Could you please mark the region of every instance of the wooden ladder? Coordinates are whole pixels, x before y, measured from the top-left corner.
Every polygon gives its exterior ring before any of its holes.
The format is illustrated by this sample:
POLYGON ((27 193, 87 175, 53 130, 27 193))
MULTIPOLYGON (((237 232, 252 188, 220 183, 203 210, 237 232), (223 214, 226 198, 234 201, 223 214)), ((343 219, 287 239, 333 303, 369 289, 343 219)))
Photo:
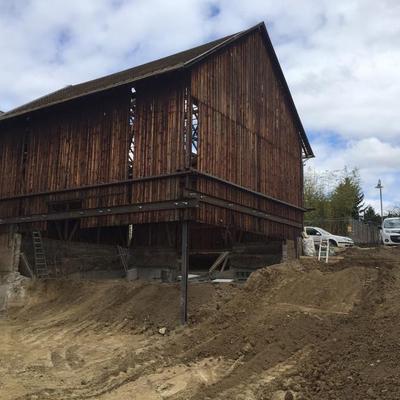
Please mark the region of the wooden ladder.
POLYGON ((130 249, 122 247, 118 245, 117 246, 118 254, 124 269, 125 273, 127 273, 128 269, 129 250, 130 249))
POLYGON ((43 246, 42 239, 40 231, 33 231, 32 234, 34 253, 35 271, 36 277, 40 279, 47 278, 49 275, 45 254, 43 246))
POLYGON ((209 277, 222 263, 221 272, 223 272, 227 264, 229 256, 230 253, 226 251, 221 253, 213 264, 210 268, 208 272, 209 273, 209 277))
POLYGON ((321 261, 321 259, 325 259, 325 263, 328 263, 329 259, 330 243, 328 239, 322 237, 319 245, 318 258, 319 261, 321 261))

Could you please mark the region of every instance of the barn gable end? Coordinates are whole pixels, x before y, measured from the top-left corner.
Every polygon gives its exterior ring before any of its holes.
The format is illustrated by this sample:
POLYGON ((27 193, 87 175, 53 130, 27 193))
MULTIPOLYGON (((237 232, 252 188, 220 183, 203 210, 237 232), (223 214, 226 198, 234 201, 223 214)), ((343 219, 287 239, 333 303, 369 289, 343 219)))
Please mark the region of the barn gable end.
POLYGON ((291 108, 284 88, 274 67, 271 55, 266 48, 263 37, 264 33, 259 30, 255 30, 197 65, 193 66, 191 94, 199 106, 199 122, 201 135, 199 139, 199 157, 198 166, 199 170, 296 205, 302 206, 301 188, 302 184, 301 166, 302 160, 302 145, 295 116, 291 108))

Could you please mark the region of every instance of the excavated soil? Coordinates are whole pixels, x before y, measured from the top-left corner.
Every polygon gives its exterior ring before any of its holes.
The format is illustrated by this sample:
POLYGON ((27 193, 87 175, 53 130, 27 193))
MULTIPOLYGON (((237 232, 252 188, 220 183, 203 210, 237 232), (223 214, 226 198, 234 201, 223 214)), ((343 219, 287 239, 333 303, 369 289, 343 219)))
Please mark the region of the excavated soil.
POLYGON ((119 281, 96 282, 52 281, 31 284, 26 290, 25 305, 11 310, 0 322, 0 399, 91 399, 108 400, 215 399, 270 400, 311 399, 325 400, 368 399, 400 399, 400 249, 349 249, 339 263, 325 265, 312 260, 282 264, 262 269, 253 273, 245 285, 194 283, 189 286, 190 322, 186 329, 179 326, 179 286, 167 284, 131 283, 119 281))

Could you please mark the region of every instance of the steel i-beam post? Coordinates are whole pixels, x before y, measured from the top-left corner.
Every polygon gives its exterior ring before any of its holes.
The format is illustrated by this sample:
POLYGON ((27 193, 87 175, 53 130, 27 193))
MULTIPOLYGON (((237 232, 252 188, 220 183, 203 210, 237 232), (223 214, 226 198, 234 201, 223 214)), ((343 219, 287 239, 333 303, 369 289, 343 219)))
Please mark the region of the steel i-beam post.
POLYGON ((187 320, 188 292, 188 280, 189 258, 189 244, 188 236, 189 232, 188 227, 189 222, 185 219, 182 223, 182 238, 181 261, 181 296, 180 300, 181 316, 181 321, 182 325, 187 324, 187 320))

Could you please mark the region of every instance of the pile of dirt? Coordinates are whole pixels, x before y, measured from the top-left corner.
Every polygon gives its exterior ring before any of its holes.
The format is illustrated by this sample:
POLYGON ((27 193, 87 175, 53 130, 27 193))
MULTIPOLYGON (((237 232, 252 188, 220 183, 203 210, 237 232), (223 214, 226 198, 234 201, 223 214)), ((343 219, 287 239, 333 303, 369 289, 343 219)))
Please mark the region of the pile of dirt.
POLYGON ((364 250, 350 250, 345 259, 338 267, 343 269, 351 265, 357 264, 375 270, 377 275, 373 282, 368 281, 362 300, 349 316, 342 321, 337 321, 332 335, 316 345, 308 360, 301 367, 301 372, 298 376, 300 383, 308 398, 341 399, 363 398, 368 399, 400 399, 400 344, 399 340, 400 324, 400 248, 391 249, 385 248, 380 248, 372 251, 364 250))
MULTIPOLYGON (((178 284, 139 282, 128 282, 119 280, 91 281, 63 279, 59 280, 35 281, 28 287, 28 296, 29 302, 21 309, 16 310, 15 319, 34 323, 38 319, 43 326, 43 321, 50 320, 46 327, 51 328, 52 323, 77 324, 84 322, 100 330, 107 326, 114 331, 136 333, 148 330, 151 335, 159 327, 166 327, 169 331, 179 325, 180 288, 178 284)), ((189 311, 192 321, 198 322, 207 317, 222 299, 232 297, 237 289, 234 285, 222 288, 211 284, 193 284, 190 289, 189 296, 189 311)))
POLYGON ((0 344, 0 399, 90 399, 110 400, 213 399, 273 400, 286 399, 400 399, 400 347, 398 336, 400 325, 400 249, 367 249, 352 249, 346 252, 342 261, 333 265, 305 260, 268 267, 253 273, 245 285, 197 283, 189 286, 190 324, 184 328, 179 326, 179 286, 169 284, 130 283, 118 281, 98 282, 54 281, 33 284, 29 290, 29 303, 13 312, 9 319, 0 322, 2 333, 0 344))

